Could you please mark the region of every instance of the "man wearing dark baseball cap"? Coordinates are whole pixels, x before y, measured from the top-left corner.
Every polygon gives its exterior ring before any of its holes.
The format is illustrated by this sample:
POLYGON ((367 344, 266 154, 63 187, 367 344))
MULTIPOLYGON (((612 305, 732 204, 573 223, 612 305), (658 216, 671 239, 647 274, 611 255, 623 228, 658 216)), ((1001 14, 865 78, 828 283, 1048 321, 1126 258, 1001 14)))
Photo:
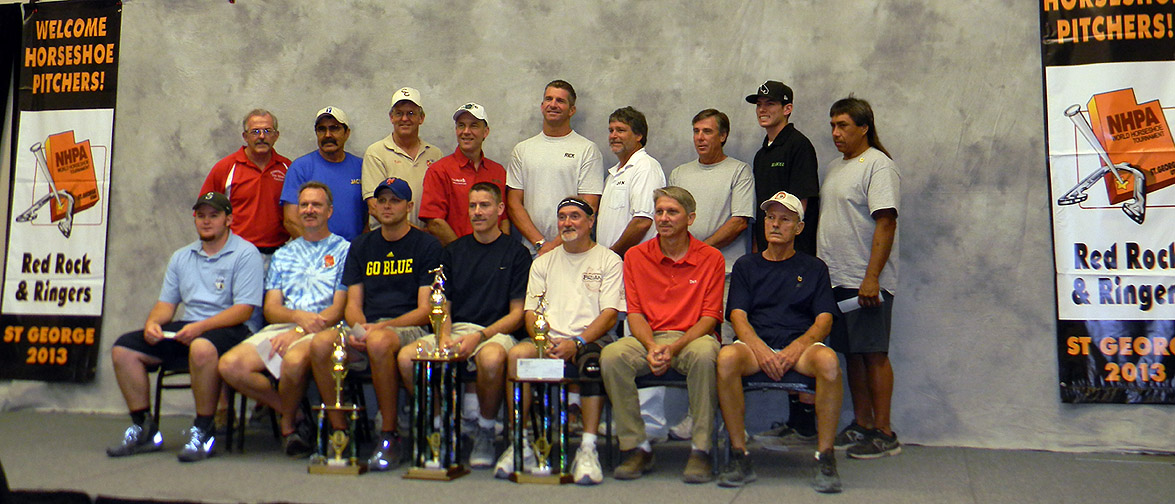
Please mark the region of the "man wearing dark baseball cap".
POLYGON ((162 436, 154 419, 149 417, 150 393, 148 373, 162 366, 168 369, 190 369, 196 416, 177 458, 185 463, 202 460, 213 454, 213 418, 220 393, 220 376, 217 370, 218 358, 245 338, 256 328, 246 325, 254 311, 260 311, 263 295, 263 259, 254 245, 230 231, 233 220, 231 203, 223 193, 210 191, 200 195, 192 206, 198 240, 178 250, 171 256, 158 300, 148 315, 142 329, 126 333, 117 340, 111 350, 111 360, 132 421, 118 444, 107 448, 108 457, 119 457, 161 450, 162 436), (174 320, 180 303, 185 307, 181 318, 174 320))
MULTIPOLYGON (((790 121, 795 96, 791 88, 780 81, 766 80, 754 93, 746 97, 747 102, 753 104, 759 125, 764 128, 766 134, 761 148, 755 155, 752 166, 755 182, 756 201, 766 201, 779 191, 785 191, 798 198, 806 211, 802 213, 804 224, 803 231, 794 240, 795 249, 809 255, 816 256, 815 240, 819 216, 819 193, 818 164, 813 144, 790 121)), ((813 396, 798 397, 793 394, 790 398, 790 413, 786 424, 755 437, 768 448, 782 445, 809 445, 815 442, 816 432, 813 396)), ((762 252, 769 246, 764 233, 765 211, 757 208, 752 233, 755 251, 762 252)))

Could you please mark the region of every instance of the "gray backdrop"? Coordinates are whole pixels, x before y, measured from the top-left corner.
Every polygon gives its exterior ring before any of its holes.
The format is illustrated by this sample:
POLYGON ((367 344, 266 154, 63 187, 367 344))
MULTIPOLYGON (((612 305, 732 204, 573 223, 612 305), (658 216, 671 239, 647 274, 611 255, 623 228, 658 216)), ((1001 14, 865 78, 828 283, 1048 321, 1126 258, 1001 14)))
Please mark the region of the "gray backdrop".
MULTIPOLYGON (((702 108, 715 107, 729 114, 733 123, 727 154, 749 162, 763 138, 750 106, 742 100, 767 78, 784 80, 797 91, 793 123, 811 138, 823 163, 837 154, 828 135, 827 110, 832 101, 852 93, 873 103, 880 135, 903 173, 901 273, 891 358, 895 367, 894 427, 905 442, 934 445, 1073 450, 1175 450, 1175 426, 1168 406, 1062 405, 1058 399, 1051 250, 1044 145, 1037 3, 1007 0, 977 4, 958 0, 715 2, 413 1, 337 0, 329 2, 126 0, 124 5, 103 347, 123 331, 139 327, 155 299, 169 253, 194 239, 189 204, 213 162, 240 146, 240 120, 253 107, 269 108, 278 116, 283 134, 276 148, 291 159, 315 148, 311 122, 315 111, 328 103, 348 111, 355 128, 346 150, 358 154, 390 131, 387 114, 389 93, 404 85, 421 90, 427 115, 421 137, 448 152, 455 147, 450 113, 463 102, 476 101, 488 108, 491 130, 484 152, 504 163, 513 144, 540 130, 538 108, 544 83, 558 77, 574 83, 580 96, 574 128, 600 145, 607 166, 615 162, 606 145, 606 117, 613 109, 630 104, 649 116, 649 152, 669 170, 693 158, 690 117, 702 108)), ((0 384, 0 409, 30 407, 76 411, 125 411, 105 353, 93 385, 0 384)), ((174 392, 166 405, 172 412, 190 409, 190 396, 174 392)))

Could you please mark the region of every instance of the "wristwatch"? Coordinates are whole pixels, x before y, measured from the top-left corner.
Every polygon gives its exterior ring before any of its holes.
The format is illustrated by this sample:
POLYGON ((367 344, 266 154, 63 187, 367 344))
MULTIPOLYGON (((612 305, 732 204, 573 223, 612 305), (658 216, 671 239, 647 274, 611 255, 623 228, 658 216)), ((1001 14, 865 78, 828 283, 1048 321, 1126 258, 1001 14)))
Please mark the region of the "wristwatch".
POLYGON ((540 250, 546 243, 545 239, 541 239, 533 243, 533 247, 536 252, 540 250))
POLYGON ((578 351, 582 350, 585 345, 586 344, 584 339, 580 336, 575 336, 571 338, 575 343, 577 350, 578 351))

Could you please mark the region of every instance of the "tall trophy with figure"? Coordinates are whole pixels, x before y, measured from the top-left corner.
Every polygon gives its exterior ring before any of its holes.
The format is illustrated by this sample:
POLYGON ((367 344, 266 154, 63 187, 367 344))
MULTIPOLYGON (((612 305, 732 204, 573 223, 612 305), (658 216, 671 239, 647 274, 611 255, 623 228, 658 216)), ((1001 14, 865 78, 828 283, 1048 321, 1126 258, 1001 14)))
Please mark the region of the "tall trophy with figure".
POLYGON ((518 360, 513 383, 514 406, 513 417, 514 471, 509 475, 510 480, 519 483, 562 484, 573 482, 568 457, 568 380, 564 377, 564 360, 548 357, 550 342, 549 337, 550 325, 546 318, 547 301, 542 294, 535 312, 535 320, 531 327, 532 337, 538 353, 538 358, 518 360), (530 411, 533 439, 528 439, 525 435, 523 411, 523 394, 529 394, 533 401, 530 411), (524 446, 526 442, 530 444, 536 458, 536 467, 525 472, 523 462, 524 446))
POLYGON ((332 353, 332 375, 334 383, 335 401, 333 405, 321 404, 313 408, 317 413, 316 453, 311 457, 308 472, 312 474, 327 474, 358 475, 366 472, 366 465, 358 460, 355 439, 355 427, 359 419, 359 413, 364 409, 356 405, 342 402, 342 394, 343 384, 347 374, 347 349, 346 338, 351 330, 341 321, 335 328, 338 334, 332 353), (330 436, 324 436, 324 430, 329 425, 325 416, 332 411, 347 415, 347 429, 333 431, 330 436))
POLYGON ((441 334, 449 317, 445 287, 444 264, 430 271, 434 276, 429 299, 429 321, 438 343, 434 348, 417 347, 417 355, 412 358, 414 367, 413 400, 411 404, 411 453, 412 467, 404 474, 404 478, 448 481, 465 475, 471 471, 460 462, 461 443, 459 414, 461 410, 462 395, 457 378, 459 367, 463 361, 453 346, 442 343, 441 334))

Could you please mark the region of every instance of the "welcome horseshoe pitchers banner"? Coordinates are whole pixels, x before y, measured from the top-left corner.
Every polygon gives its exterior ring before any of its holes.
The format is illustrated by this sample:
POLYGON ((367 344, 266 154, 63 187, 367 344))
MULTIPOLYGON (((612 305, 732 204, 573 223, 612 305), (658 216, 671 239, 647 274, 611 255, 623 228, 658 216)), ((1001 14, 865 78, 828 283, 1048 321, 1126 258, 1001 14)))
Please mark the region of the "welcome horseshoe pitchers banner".
POLYGON ((1055 269, 1060 396, 1064 402, 1175 403, 1175 268, 1175 138, 1175 0, 1040 0, 1044 75, 1045 117, 1055 269))
POLYGON ((121 16, 120 2, 103 0, 53 3, 44 2, 24 7, 23 46, 19 55, 19 105, 14 152, 4 283, 0 314, 3 338, 0 342, 0 379, 87 382, 94 379, 98 354, 104 291, 112 146, 121 16))

